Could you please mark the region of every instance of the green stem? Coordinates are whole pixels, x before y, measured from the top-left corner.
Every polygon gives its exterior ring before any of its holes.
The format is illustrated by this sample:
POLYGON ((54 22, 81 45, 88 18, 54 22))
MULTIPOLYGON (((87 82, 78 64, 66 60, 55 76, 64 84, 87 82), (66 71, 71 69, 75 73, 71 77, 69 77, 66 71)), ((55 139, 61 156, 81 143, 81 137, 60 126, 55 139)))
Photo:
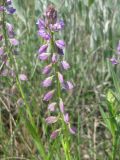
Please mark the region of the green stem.
MULTIPOLYGON (((68 132, 67 127, 64 121, 63 114, 60 115, 62 123, 62 127, 65 132, 64 135, 61 135, 62 141, 62 145, 65 153, 66 159, 67 160, 71 160, 70 152, 69 141, 67 137, 68 137, 68 132)), ((55 70, 55 74, 57 83, 57 98, 59 103, 59 99, 61 98, 61 90, 60 85, 61 85, 58 78, 58 67, 56 62, 54 66, 55 70)), ((53 32, 52 34, 51 32, 51 38, 52 36, 51 41, 51 51, 54 53, 56 50, 54 44, 53 32)))
POLYGON ((117 144, 118 140, 118 133, 116 133, 115 137, 113 139, 113 149, 112 156, 112 160, 116 160, 117 145, 118 143, 117 144))

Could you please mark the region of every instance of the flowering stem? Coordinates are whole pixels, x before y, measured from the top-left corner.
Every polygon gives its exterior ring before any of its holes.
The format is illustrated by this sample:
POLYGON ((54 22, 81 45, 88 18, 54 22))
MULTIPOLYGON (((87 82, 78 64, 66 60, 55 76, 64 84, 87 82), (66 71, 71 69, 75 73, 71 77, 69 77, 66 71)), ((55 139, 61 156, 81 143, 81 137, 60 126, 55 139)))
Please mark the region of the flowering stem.
MULTIPOLYGON (((11 64, 12 64, 15 70, 16 76, 16 81, 17 87, 20 92, 22 98, 24 102, 26 107, 26 111, 28 115, 30 122, 30 123, 35 131, 37 141, 35 141, 37 147, 40 152, 40 153, 44 160, 48 160, 48 156, 46 154, 45 149, 38 135, 37 134, 37 130, 35 125, 34 120, 31 113, 30 108, 30 107, 27 102, 26 97, 22 88, 21 84, 19 80, 17 68, 16 64, 15 59, 12 53, 12 47, 9 46, 8 38, 6 30, 5 16, 5 12, 3 9, 3 17, 2 22, 3 28, 2 26, 3 30, 3 35, 5 40, 5 44, 6 52, 11 64)), ((3 6, 5 6, 5 1, 3 0, 3 6)))
MULTIPOLYGON (((64 131, 65 129, 65 135, 67 136, 62 135, 61 134, 62 143, 66 158, 66 160, 71 160, 69 143, 68 138, 67 139, 68 135, 67 137, 68 134, 66 125, 63 119, 63 115, 61 114, 62 127, 64 131)), ((58 78, 58 67, 56 62, 54 65, 55 71, 55 75, 57 83, 57 98, 59 103, 59 99, 61 98, 61 90, 60 85, 61 85, 58 78)), ((53 32, 51 32, 51 50, 54 54, 55 49, 56 51, 54 44, 53 32)))

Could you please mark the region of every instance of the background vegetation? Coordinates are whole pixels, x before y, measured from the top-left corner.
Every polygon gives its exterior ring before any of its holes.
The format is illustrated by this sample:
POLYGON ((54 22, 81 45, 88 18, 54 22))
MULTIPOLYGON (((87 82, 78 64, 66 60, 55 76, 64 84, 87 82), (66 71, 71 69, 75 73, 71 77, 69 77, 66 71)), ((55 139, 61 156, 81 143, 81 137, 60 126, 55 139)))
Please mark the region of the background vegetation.
MULTIPOLYGON (((111 122, 107 116, 111 113, 108 106, 111 104, 112 108, 116 112, 112 116, 119 112, 119 94, 117 94, 117 102, 111 91, 117 92, 114 88, 112 77, 115 77, 114 73, 111 75, 109 63, 109 58, 116 52, 116 48, 120 35, 120 0, 94 0, 33 0, 13 0, 13 4, 16 9, 16 14, 13 16, 8 16, 7 21, 13 24, 16 31, 16 37, 20 40, 20 44, 16 58, 17 65, 20 73, 25 73, 28 78, 28 82, 21 83, 22 85, 27 102, 30 106, 31 112, 36 125, 39 130, 39 136, 35 131, 28 122, 23 101, 21 95, 16 87, 16 83, 11 78, 0 76, 0 160, 15 159, 36 159, 34 160, 41 159, 39 152, 39 137, 49 153, 52 160, 65 160, 62 149, 60 150, 59 138, 57 141, 51 141, 49 137, 50 128, 45 124, 44 119, 46 112, 46 108, 42 101, 43 88, 41 88, 40 83, 43 78, 41 71, 43 64, 36 59, 37 51, 42 43, 41 39, 37 37, 37 28, 36 23, 37 19, 43 15, 47 4, 54 3, 59 13, 59 17, 65 21, 65 28, 60 37, 65 39, 66 45, 65 58, 70 62, 71 70, 67 73, 66 77, 72 81, 75 85, 73 93, 67 96, 64 92, 64 96, 66 107, 71 116, 71 120, 77 129, 77 134, 74 136, 71 135, 71 153, 73 156, 73 160, 102 160, 113 159, 111 149, 114 153, 112 137, 113 138, 117 129, 113 129, 112 134, 109 126, 114 126, 113 121, 111 122), (115 99, 112 102, 111 99, 115 99), (36 149, 36 143, 38 147, 36 149)), ((115 69, 119 79, 119 64, 115 69)), ((116 160, 120 157, 118 150, 117 151, 116 160)), ((116 85, 118 80, 113 79, 116 85)), ((119 87, 119 83, 116 88, 117 90, 119 87)), ((119 115, 117 120, 119 120, 119 115)))

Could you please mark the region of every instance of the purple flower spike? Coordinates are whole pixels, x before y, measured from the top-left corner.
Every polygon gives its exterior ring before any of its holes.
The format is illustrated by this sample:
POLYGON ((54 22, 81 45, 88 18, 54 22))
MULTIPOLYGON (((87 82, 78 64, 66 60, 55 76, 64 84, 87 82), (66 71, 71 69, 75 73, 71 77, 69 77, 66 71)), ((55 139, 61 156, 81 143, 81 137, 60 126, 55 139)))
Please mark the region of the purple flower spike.
POLYGON ((57 103, 55 102, 52 103, 48 105, 48 110, 52 111, 51 112, 55 111, 55 107, 57 103))
POLYGON ((12 39, 11 37, 10 42, 13 46, 15 46, 19 45, 19 41, 17 39, 13 38, 12 39))
POLYGON ((47 87, 51 86, 52 82, 53 76, 47 78, 42 82, 42 86, 47 88, 47 87))
POLYGON ((65 44, 63 40, 59 40, 55 41, 55 42, 58 48, 62 49, 62 51, 65 47, 65 44))
POLYGON ((0 49, 0 56, 2 56, 4 54, 4 50, 2 46, 0 49))
POLYGON ((43 61, 48 59, 48 58, 50 54, 51 53, 41 53, 43 54, 39 54, 38 58, 41 60, 43 60, 43 61))
POLYGON ((51 116, 47 117, 45 121, 46 121, 47 124, 51 124, 57 122, 58 118, 59 117, 54 116, 51 116))
POLYGON ((117 59, 113 57, 113 58, 110 59, 111 63, 114 65, 118 64, 118 63, 117 59))
POLYGON ((38 52, 40 53, 38 54, 45 53, 47 50, 48 46, 49 45, 45 44, 40 47, 38 52))
POLYGON ((70 127, 69 125, 69 130, 71 134, 76 134, 76 128, 74 127, 70 127))
POLYGON ((26 75, 24 74, 20 74, 19 77, 20 80, 23 81, 27 81, 28 79, 26 75))
POLYGON ((54 53, 53 52, 52 59, 52 63, 56 63, 58 60, 58 56, 54 53))
POLYGON ((42 29, 38 31, 38 35, 42 37, 42 38, 46 40, 50 40, 51 37, 49 33, 45 32, 46 31, 42 29))
POLYGON ((16 10, 16 9, 12 7, 8 7, 7 10, 8 14, 14 14, 16 10))
POLYGON ((69 114, 67 112, 64 116, 64 120, 66 124, 69 124, 69 114))
POLYGON ((45 27, 45 23, 43 19, 38 19, 37 23, 35 24, 37 24, 39 29, 44 29, 45 27))
POLYGON ((59 104, 59 105, 61 113, 64 113, 64 105, 62 99, 60 97, 59 104))
POLYGON ((52 68, 52 64, 48 64, 50 65, 45 66, 42 72, 44 74, 49 74, 50 73, 52 68))
POLYGON ((70 67, 70 66, 66 61, 62 61, 61 63, 62 67, 64 70, 68 70, 70 67))
POLYGON ((57 130, 53 131, 50 137, 52 138, 50 139, 55 139, 58 135, 60 131, 60 129, 55 129, 57 130))
POLYGON ((58 73, 58 78, 61 84, 62 83, 64 82, 63 76, 59 71, 58 73))
POLYGON ((120 40, 117 47, 117 53, 120 54, 120 40))
POLYGON ((48 101, 52 98, 55 91, 56 90, 52 90, 52 91, 47 92, 44 97, 43 99, 44 101, 48 101))

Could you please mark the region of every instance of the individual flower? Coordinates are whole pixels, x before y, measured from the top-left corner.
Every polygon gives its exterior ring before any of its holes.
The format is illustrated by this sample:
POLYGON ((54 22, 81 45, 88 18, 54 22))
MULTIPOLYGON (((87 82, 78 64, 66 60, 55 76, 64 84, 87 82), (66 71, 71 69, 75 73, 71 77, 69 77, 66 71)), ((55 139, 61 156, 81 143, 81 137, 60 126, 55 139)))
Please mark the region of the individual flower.
POLYGON ((15 34, 14 33, 14 29, 12 24, 8 23, 7 22, 7 26, 6 24, 8 33, 9 38, 13 38, 15 34))
POLYGON ((0 56, 4 54, 4 50, 2 46, 0 49, 0 56))
POLYGON ((10 14, 14 14, 16 10, 15 8, 11 7, 7 7, 7 13, 10 14))
POLYGON ((65 47, 65 44, 63 40, 59 40, 55 41, 55 42, 58 48, 62 49, 62 51, 65 47))
POLYGON ((48 92, 47 92, 44 96, 43 100, 46 101, 48 101, 52 98, 55 91, 56 90, 52 90, 48 92))
POLYGON ((117 47, 117 53, 120 54, 120 40, 117 47))
POLYGON ((68 70, 70 67, 71 66, 67 63, 69 62, 67 62, 64 60, 65 61, 61 61, 61 65, 64 70, 68 70))
POLYGON ((117 59, 113 57, 113 58, 110 59, 110 60, 113 65, 118 64, 118 63, 117 59))
POLYGON ((38 29, 45 29, 45 23, 43 19, 38 19, 37 23, 36 23, 38 27, 38 29))
POLYGON ((70 124, 69 126, 69 130, 71 134, 76 134, 76 128, 74 127, 70 127, 70 124))
POLYGON ((11 0, 8 0, 6 1, 7 5, 11 5, 12 4, 11 0))
POLYGON ((45 61, 43 60, 47 60, 50 54, 51 53, 42 53, 38 55, 38 57, 39 59, 45 61))
POLYGON ((58 135, 60 131, 60 129, 56 129, 56 130, 52 132, 50 137, 52 138, 50 139, 55 139, 58 135))
POLYGON ((53 5, 49 5, 47 8, 46 13, 46 15, 45 15, 47 19, 49 25, 51 23, 52 24, 56 23, 57 19, 57 11, 56 11, 54 6, 53 5))
POLYGON ((58 78, 61 84, 62 83, 64 82, 63 76, 59 71, 58 73, 58 78))
POLYGON ((47 78, 42 82, 42 86, 44 87, 48 87, 51 86, 52 82, 53 76, 51 76, 47 78))
POLYGON ((68 81, 63 84, 63 88, 67 90, 72 90, 74 88, 72 83, 69 81, 68 81))
POLYGON ((26 75, 24 74, 20 74, 19 77, 20 80, 23 81, 27 81, 28 79, 26 75))
POLYGON ((57 54, 53 53, 52 58, 52 63, 56 63, 58 60, 58 58, 57 54))
POLYGON ((53 31, 57 31, 55 32, 62 30, 64 27, 64 23, 61 19, 60 21, 54 24, 50 24, 50 29, 53 31))
POLYGON ((64 116, 64 120, 66 124, 69 124, 69 114, 67 112, 64 116))
POLYGON ((38 52, 40 53, 38 54, 45 53, 47 50, 48 46, 49 45, 45 44, 40 47, 38 52))
POLYGON ((52 64, 48 64, 50 65, 45 66, 42 72, 44 74, 49 74, 51 72, 52 68, 52 64))
POLYGON ((4 11, 4 6, 0 6, 0 12, 4 11))
POLYGON ((59 100, 59 105, 61 113, 64 113, 64 104, 61 98, 59 100))
POLYGON ((19 45, 19 41, 17 39, 13 38, 12 39, 11 37, 10 42, 13 46, 15 46, 19 45))
POLYGON ((55 102, 51 103, 48 105, 48 110, 52 111, 51 112, 55 111, 55 107, 57 103, 55 102))
POLYGON ((50 116, 45 119, 45 120, 47 124, 51 124, 57 122, 58 118, 59 117, 54 116, 50 116))
POLYGON ((43 29, 41 29, 38 31, 38 35, 42 37, 42 38, 46 40, 50 40, 51 37, 52 36, 43 29))
POLYGON ((0 41, 2 41, 3 37, 3 35, 0 35, 0 41))

